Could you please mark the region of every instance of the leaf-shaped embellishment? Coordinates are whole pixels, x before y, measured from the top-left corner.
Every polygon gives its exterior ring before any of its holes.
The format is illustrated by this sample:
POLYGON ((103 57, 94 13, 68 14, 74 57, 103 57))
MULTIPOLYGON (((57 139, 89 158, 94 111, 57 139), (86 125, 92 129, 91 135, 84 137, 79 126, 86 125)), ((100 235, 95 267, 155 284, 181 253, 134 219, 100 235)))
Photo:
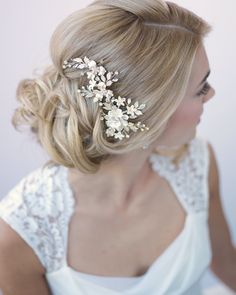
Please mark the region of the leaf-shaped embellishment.
POLYGON ((72 67, 77 69, 78 67, 79 69, 79 64, 75 63, 75 65, 74 63, 72 67))
POLYGON ((112 109, 112 108, 111 104, 107 103, 102 104, 104 105, 103 108, 103 109, 108 110, 108 111, 112 109))
POLYGON ((84 61, 80 58, 74 58, 73 60, 78 63, 82 63, 84 61))
POLYGON ((134 105, 135 108, 137 108, 139 104, 137 101, 136 101, 134 105))
POLYGON ((92 92, 88 91, 87 91, 85 95, 86 95, 87 99, 88 98, 94 97, 94 94, 92 92))
POLYGON ((143 114, 141 111, 137 110, 135 112, 136 116, 137 114, 138 116, 143 114))
POLYGON ((78 65, 79 70, 80 69, 83 69, 87 66, 83 64, 79 64, 81 65, 78 65))
POLYGON ((106 82, 106 79, 104 75, 102 75, 101 78, 102 81, 105 82, 106 82))
POLYGON ((128 121, 129 117, 128 115, 124 114, 122 118, 124 118, 122 119, 128 121))
POLYGON ((131 121, 129 124, 130 129, 135 132, 139 129, 135 126, 137 125, 131 124, 131 121))
POLYGON ((87 64, 88 64, 90 60, 89 61, 89 57, 88 59, 86 55, 84 58, 84 62, 87 64))
POLYGON ((102 66, 100 66, 99 69, 99 75, 101 76, 105 74, 106 73, 106 69, 102 66))
POLYGON ((111 80, 112 76, 112 72, 108 72, 106 76, 107 78, 107 80, 111 80))
POLYGON ((110 81, 107 81, 106 85, 109 86, 113 85, 112 84, 112 81, 108 80, 110 81))
POLYGON ((127 132, 129 132, 130 128, 129 129, 129 124, 126 126, 124 126, 124 130, 127 132))
POLYGON ((145 108, 146 105, 145 104, 141 104, 138 108, 139 110, 140 108, 140 110, 145 108))

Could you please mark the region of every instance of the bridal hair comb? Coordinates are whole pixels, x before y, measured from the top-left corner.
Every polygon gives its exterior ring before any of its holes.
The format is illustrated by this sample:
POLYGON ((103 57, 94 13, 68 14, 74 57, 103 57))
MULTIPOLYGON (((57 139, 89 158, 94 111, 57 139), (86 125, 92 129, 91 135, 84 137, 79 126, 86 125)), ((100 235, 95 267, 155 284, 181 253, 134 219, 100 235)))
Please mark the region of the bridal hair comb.
POLYGON ((102 61, 98 64, 94 61, 85 56, 84 59, 77 57, 68 59, 63 62, 63 70, 70 69, 74 69, 81 72, 81 75, 87 75, 88 81, 88 85, 78 88, 78 92, 87 99, 93 99, 93 102, 98 103, 101 108, 101 120, 105 121, 106 127, 106 135, 121 140, 125 137, 130 138, 129 132, 131 131, 135 132, 140 129, 142 131, 150 129, 140 122, 134 123, 131 120, 136 118, 143 114, 142 111, 145 107, 145 104, 140 104, 136 100, 135 104, 131 104, 131 99, 122 97, 121 96, 115 97, 112 90, 108 89, 113 83, 118 81, 117 74, 118 76, 118 71, 112 72, 108 72, 102 65, 102 61))

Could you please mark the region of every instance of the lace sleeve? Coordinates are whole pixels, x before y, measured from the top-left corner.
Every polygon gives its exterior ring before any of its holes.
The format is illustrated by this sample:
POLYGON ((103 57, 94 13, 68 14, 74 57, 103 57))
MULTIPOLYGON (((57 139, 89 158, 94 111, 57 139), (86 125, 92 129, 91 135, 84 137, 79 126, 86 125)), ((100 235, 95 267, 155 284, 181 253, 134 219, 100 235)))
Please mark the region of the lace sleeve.
POLYGON ((55 249, 61 242, 60 232, 58 229, 56 222, 59 212, 62 212, 62 203, 53 203, 53 198, 50 198, 51 192, 51 181, 49 175, 43 175, 43 171, 40 167, 22 179, 0 202, 0 217, 16 231, 20 236, 33 250, 39 259, 44 268, 48 271, 52 270, 55 266, 56 262, 60 261, 61 257, 60 248, 55 249), (54 243, 56 239, 58 243, 54 243))

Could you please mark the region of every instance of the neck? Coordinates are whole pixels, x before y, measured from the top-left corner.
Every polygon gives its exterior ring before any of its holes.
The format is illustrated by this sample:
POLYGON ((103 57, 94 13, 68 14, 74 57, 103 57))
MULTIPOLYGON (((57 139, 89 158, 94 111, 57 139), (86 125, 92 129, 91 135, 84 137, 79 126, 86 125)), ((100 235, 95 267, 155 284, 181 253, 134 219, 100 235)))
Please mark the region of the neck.
POLYGON ((154 152, 160 154, 160 155, 168 157, 173 158, 179 157, 181 155, 186 151, 188 144, 183 144, 183 145, 173 148, 169 149, 171 148, 161 148, 159 147, 154 150, 154 152))
POLYGON ((152 151, 150 148, 145 150, 134 151, 121 155, 116 155, 101 164, 100 168, 97 173, 87 175, 81 173, 74 169, 70 169, 70 183, 79 199, 79 203, 84 202, 85 206, 88 205, 99 204, 99 206, 114 208, 123 208, 131 201, 130 198, 138 188, 141 188, 142 182, 147 179, 151 172, 151 168, 148 159, 152 151))

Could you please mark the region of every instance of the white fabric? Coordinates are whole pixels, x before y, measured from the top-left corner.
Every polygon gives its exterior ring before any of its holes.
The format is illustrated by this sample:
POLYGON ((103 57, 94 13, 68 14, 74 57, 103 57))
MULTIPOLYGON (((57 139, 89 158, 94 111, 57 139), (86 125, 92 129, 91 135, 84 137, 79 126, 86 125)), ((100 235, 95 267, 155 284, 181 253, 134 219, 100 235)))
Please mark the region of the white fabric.
POLYGON ((223 284, 218 284, 209 288, 205 289, 203 295, 235 295, 236 293, 236 292, 235 292, 230 289, 225 285, 222 283, 223 284))
POLYGON ((179 201, 186 211, 187 215, 184 228, 180 234, 154 262, 143 276, 137 279, 131 278, 119 278, 94 276, 77 272, 67 264, 67 251, 68 225, 73 212, 75 201, 68 180, 68 170, 65 166, 56 165, 38 168, 23 178, 7 195, 0 203, 0 217, 8 223, 28 244, 32 248, 46 270, 46 278, 51 289, 53 295, 170 295, 198 295, 202 294, 200 280, 207 268, 211 260, 211 248, 208 229, 208 203, 209 199, 208 184, 208 175, 209 157, 207 143, 203 138, 196 137, 190 143, 188 153, 181 161, 179 168, 175 167, 168 158, 153 153, 149 159, 155 172, 168 180, 179 201))
POLYGON ((82 273, 71 269, 74 274, 74 276, 78 276, 80 278, 84 278, 84 279, 94 283, 96 283, 101 286, 110 288, 118 291, 122 291, 136 284, 142 280, 143 278, 143 276, 137 277, 113 277, 99 276, 88 274, 82 273))

